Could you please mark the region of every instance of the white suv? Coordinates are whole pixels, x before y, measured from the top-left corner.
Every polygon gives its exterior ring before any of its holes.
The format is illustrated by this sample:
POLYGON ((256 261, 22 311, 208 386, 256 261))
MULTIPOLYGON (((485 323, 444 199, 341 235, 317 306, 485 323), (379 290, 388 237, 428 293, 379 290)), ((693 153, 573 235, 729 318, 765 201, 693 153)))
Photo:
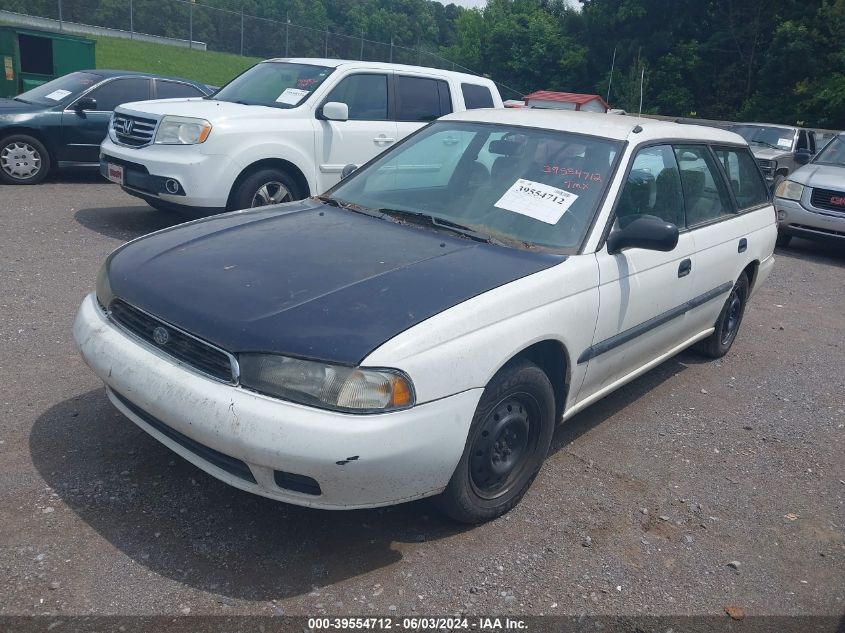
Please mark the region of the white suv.
POLYGON ((207 99, 174 99, 125 104, 115 110, 100 156, 101 174, 157 208, 232 210, 301 199, 322 192, 338 182, 345 165, 361 165, 426 123, 448 113, 476 108, 504 107, 493 81, 475 76, 430 68, 380 63, 321 59, 274 59, 257 64, 207 99))

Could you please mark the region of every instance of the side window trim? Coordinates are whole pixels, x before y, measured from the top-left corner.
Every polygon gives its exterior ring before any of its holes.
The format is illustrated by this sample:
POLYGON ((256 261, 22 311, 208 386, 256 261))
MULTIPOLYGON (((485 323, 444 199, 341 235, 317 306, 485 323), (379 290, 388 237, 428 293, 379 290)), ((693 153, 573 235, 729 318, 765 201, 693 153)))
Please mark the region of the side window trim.
POLYGON ((197 96, 205 96, 206 93, 193 84, 183 81, 171 79, 158 78, 154 78, 153 85, 154 87, 155 99, 161 98, 159 95, 159 84, 176 84, 189 87, 195 90, 199 93, 197 96))
MULTIPOLYGON (((768 191, 768 185, 766 185, 764 176, 757 161, 748 147, 744 147, 726 144, 711 145, 711 151, 715 154, 717 150, 728 151, 732 151, 745 154, 749 157, 764 188, 768 191)), ((771 203, 771 192, 769 199, 765 201, 745 207, 740 207, 739 202, 728 179, 728 191, 734 205, 736 215, 740 215, 769 206, 771 203)), ((721 171, 721 161, 716 155, 716 162, 719 163, 721 171)), ((725 179, 728 176, 724 175, 725 179)))
POLYGON ((715 151, 714 147, 708 143, 707 148, 719 172, 724 188, 728 195, 731 205, 731 213, 734 215, 739 215, 740 209, 739 205, 728 175, 724 166, 715 151))

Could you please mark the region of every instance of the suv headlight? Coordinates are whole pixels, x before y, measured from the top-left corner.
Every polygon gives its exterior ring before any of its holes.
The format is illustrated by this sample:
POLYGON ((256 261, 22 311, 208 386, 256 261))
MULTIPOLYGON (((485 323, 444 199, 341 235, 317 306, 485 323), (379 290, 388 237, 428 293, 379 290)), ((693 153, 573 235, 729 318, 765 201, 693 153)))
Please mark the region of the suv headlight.
POLYGON ((804 185, 798 183, 790 180, 784 180, 777 186, 775 193, 775 197, 789 200, 798 201, 801 199, 804 189, 804 185))
POLYGON ((154 142, 158 144, 189 145, 202 143, 208 138, 213 126, 206 120, 202 119, 177 116, 165 116, 161 121, 157 130, 154 142))
POLYGON ((241 385, 259 392, 286 400, 316 407, 354 413, 383 412, 408 408, 414 405, 415 397, 412 382, 402 371, 391 369, 368 369, 344 366, 267 354, 240 354, 239 359, 241 385))

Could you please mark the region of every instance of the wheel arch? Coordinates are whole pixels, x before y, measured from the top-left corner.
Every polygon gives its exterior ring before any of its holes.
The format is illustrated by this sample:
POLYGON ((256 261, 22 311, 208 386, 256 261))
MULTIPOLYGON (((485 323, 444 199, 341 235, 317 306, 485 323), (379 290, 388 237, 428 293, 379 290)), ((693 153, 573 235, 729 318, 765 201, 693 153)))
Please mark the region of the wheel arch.
POLYGON ((504 366, 518 359, 527 359, 534 363, 546 373, 553 387, 555 398, 556 423, 560 422, 566 403, 569 391, 571 376, 571 363, 568 351, 563 343, 556 339, 545 339, 527 346, 515 354, 502 365, 504 366))
POLYGON ((749 283, 749 295, 754 289, 760 262, 756 260, 753 260, 744 268, 741 274, 745 274, 747 276, 749 283))
POLYGON ((36 139, 43 144, 49 153, 50 167, 51 172, 56 166, 57 148, 51 140, 40 129, 24 126, 16 126, 0 129, 0 142, 11 136, 20 135, 27 135, 36 139))
POLYGON ((227 200, 226 206, 227 210, 230 210, 235 193, 242 182, 248 177, 260 169, 267 168, 276 168, 281 169, 289 173, 306 198, 311 195, 310 187, 307 178, 303 172, 297 165, 290 161, 279 158, 265 158, 253 162, 241 170, 231 187, 227 200))

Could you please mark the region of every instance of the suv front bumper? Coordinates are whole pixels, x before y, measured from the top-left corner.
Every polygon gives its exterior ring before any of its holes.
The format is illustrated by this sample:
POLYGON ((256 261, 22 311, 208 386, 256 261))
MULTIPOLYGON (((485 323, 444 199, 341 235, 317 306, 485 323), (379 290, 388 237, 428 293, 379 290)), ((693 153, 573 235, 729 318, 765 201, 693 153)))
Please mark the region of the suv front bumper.
POLYGON ((822 239, 845 240, 845 215, 823 210, 810 210, 804 206, 805 202, 804 197, 809 198, 809 187, 807 187, 801 202, 774 197, 774 203, 778 220, 778 230, 784 234, 811 239, 822 239))
POLYGON ((156 198, 171 204, 191 207, 225 209, 232 186, 239 173, 239 169, 227 156, 215 154, 203 154, 194 146, 151 145, 140 148, 121 146, 107 138, 100 147, 100 170, 105 178, 108 163, 121 165, 124 169, 124 189, 129 193, 145 199, 156 198), (177 193, 169 193, 165 184, 170 179, 180 184, 177 193))

